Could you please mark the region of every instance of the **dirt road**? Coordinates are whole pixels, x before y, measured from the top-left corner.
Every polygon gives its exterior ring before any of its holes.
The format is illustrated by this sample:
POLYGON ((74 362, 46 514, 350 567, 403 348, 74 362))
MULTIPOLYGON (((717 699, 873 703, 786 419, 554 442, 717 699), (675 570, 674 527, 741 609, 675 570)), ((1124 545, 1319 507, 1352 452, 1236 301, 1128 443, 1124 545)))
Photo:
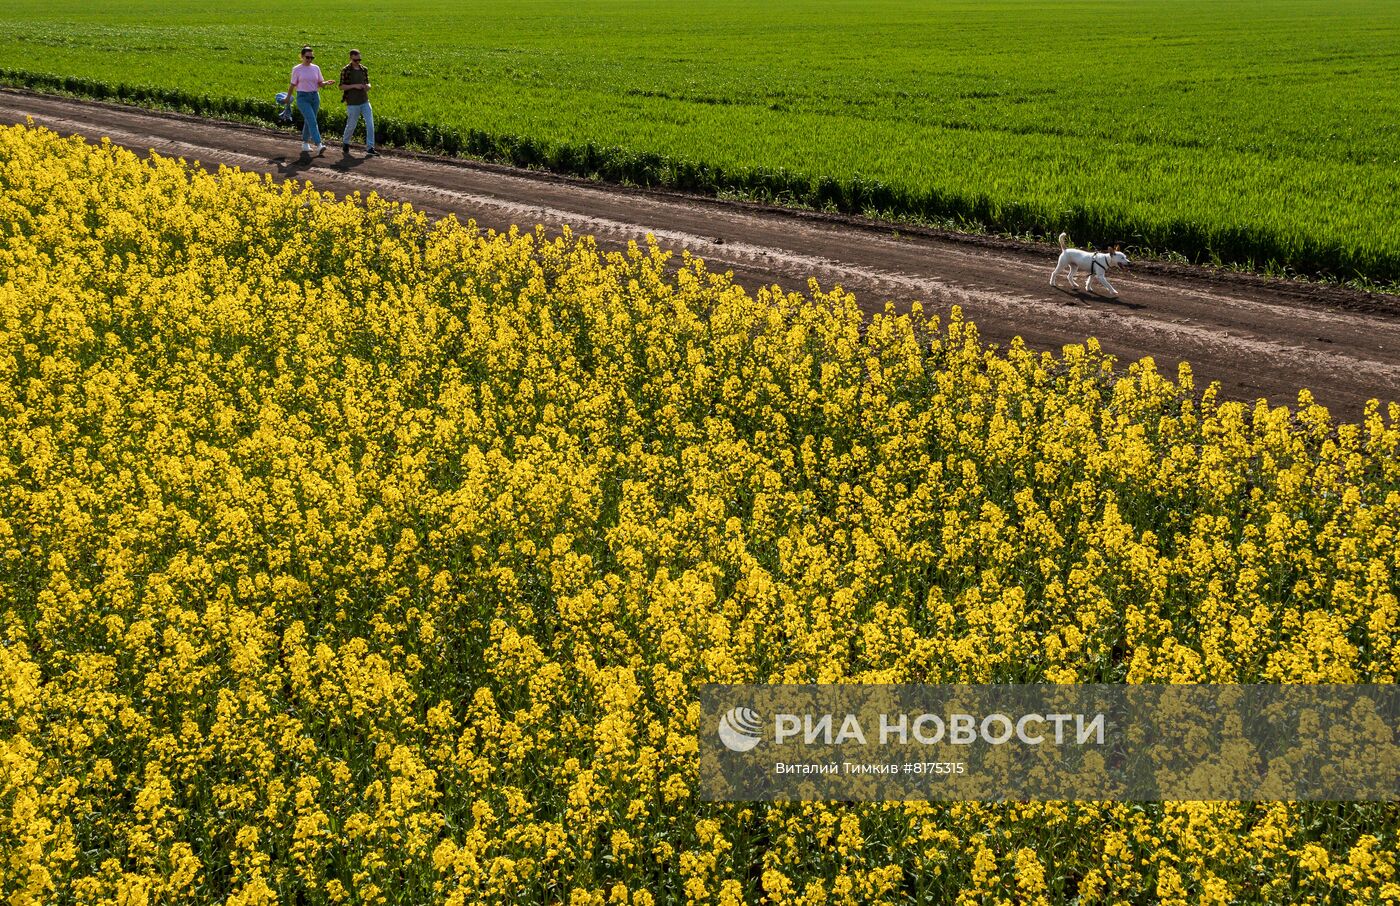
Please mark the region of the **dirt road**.
POLYGON ((437 214, 453 213, 488 227, 570 226, 613 248, 652 233, 664 246, 702 256, 711 270, 729 270, 748 287, 773 283, 804 290, 808 276, 853 291, 869 310, 920 299, 928 309, 944 312, 957 303, 989 342, 1004 343, 1019 334, 1032 348, 1053 350, 1093 335, 1123 363, 1151 355, 1162 372, 1174 376, 1178 361, 1189 361, 1200 387, 1217 380, 1226 396, 1251 402, 1265 396, 1272 404, 1295 404, 1299 388, 1306 387, 1341 420, 1358 419, 1367 398, 1400 402, 1400 299, 1341 288, 1291 283, 1169 264, 1141 263, 1112 277, 1122 294, 1116 301, 1047 286, 1056 250, 1043 246, 884 225, 863 220, 612 186, 492 165, 399 153, 366 160, 359 151, 344 161, 337 145, 310 162, 299 160, 299 140, 289 132, 0 89, 0 123, 24 122, 26 117, 61 133, 109 140, 129 148, 301 179, 340 194, 375 191, 437 214))

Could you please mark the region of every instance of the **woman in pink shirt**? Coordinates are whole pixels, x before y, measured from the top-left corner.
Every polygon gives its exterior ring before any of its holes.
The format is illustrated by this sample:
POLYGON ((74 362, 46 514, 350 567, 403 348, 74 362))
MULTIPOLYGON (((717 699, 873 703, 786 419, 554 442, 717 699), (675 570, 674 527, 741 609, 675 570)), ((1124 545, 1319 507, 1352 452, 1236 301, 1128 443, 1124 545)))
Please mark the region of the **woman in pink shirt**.
POLYGON ((320 135, 318 122, 319 102, 319 90, 332 82, 323 78, 319 66, 315 65, 313 49, 308 45, 301 48, 301 63, 292 69, 288 97, 295 97, 295 102, 303 117, 302 140, 302 153, 309 154, 314 149, 318 154, 323 153, 325 147, 320 135))

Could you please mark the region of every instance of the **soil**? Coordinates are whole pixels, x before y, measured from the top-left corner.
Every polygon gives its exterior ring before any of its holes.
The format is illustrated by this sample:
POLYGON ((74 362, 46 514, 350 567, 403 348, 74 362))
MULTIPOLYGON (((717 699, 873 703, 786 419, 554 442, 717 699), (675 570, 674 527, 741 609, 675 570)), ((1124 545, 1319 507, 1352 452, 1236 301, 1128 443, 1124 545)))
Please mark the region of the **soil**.
POLYGON ((1198 389, 1215 380, 1224 398, 1291 406, 1305 387, 1340 420, 1356 421, 1368 399, 1400 402, 1400 298, 1342 287, 1161 262, 1140 262, 1109 275, 1122 295, 1113 299, 1047 285, 1058 248, 996 237, 973 236, 858 218, 620 186, 477 162, 392 150, 368 159, 359 145, 343 158, 336 135, 322 157, 302 158, 298 135, 274 129, 12 90, 0 90, 0 123, 23 123, 26 118, 59 132, 198 162, 211 170, 223 163, 283 179, 296 178, 343 196, 371 192, 413 204, 433 216, 454 215, 494 229, 540 225, 594 235, 603 248, 619 248, 652 234, 665 247, 702 257, 710 271, 732 271, 735 280, 751 289, 768 284, 805 292, 809 278, 853 292, 869 312, 920 300, 926 310, 945 313, 956 303, 988 342, 1003 345, 1019 335, 1033 349, 1054 351, 1092 336, 1124 365, 1149 355, 1164 374, 1175 377, 1179 361, 1188 361, 1198 389))

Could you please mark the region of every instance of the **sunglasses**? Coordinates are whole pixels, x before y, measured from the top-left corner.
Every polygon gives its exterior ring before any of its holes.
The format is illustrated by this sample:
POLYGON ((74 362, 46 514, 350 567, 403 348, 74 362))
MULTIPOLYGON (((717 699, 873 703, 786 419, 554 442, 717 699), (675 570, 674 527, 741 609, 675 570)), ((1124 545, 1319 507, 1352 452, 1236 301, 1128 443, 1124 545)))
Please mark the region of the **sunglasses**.
POLYGON ((302 57, 304 59, 314 59, 314 54, 303 54, 302 57))

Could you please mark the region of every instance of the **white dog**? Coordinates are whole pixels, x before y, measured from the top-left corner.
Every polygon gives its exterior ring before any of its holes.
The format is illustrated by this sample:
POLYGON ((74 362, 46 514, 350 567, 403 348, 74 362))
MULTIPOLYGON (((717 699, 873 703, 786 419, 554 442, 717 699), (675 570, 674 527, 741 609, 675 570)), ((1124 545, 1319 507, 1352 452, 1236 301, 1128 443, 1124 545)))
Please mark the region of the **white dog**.
POLYGON ((1061 275, 1067 273, 1071 288, 1077 288, 1075 278, 1079 270, 1087 271, 1084 283, 1084 291, 1093 292, 1091 282, 1096 279, 1115 297, 1120 294, 1107 278, 1107 271, 1110 266, 1126 266, 1130 264, 1129 260, 1116 244, 1104 252, 1089 252, 1067 247, 1067 234, 1063 232, 1058 237, 1061 253, 1050 279, 1050 286, 1054 286, 1061 275))

